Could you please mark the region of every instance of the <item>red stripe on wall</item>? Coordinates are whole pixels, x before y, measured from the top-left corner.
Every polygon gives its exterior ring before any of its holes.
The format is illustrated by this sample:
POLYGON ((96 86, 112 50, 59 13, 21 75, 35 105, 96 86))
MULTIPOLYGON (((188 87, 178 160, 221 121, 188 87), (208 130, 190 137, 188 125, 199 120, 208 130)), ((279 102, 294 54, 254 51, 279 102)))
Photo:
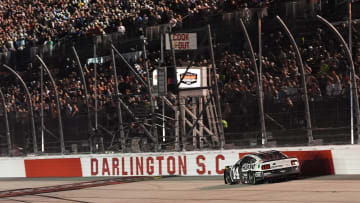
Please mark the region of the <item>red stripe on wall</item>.
MULTIPOLYGON (((335 174, 334 169, 333 160, 331 150, 316 150, 312 151, 281 151, 285 154, 290 157, 294 157, 298 158, 300 163, 302 175, 307 176, 333 175, 335 174)), ((249 152, 247 153, 239 153, 239 158, 241 158, 245 155, 251 153, 249 152)))
POLYGON ((240 159, 244 156, 251 153, 256 153, 254 152, 248 152, 244 153, 239 153, 239 159, 240 159))
POLYGON ((65 158, 63 159, 50 159, 28 160, 24 160, 25 166, 26 177, 82 177, 82 171, 80 158, 65 158))

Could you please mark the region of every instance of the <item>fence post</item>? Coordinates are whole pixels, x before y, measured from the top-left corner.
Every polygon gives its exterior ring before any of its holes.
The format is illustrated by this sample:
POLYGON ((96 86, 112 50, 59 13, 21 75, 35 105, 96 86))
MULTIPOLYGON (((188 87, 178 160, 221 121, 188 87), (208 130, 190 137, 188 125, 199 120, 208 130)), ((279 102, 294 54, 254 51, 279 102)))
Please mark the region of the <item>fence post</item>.
POLYGON ((121 106, 120 99, 119 100, 120 94, 118 86, 117 72, 116 67, 114 51, 115 50, 111 49, 111 53, 113 66, 113 71, 115 84, 115 88, 117 101, 116 100, 117 105, 118 115, 118 122, 120 134, 121 142, 121 148, 123 153, 125 152, 126 144, 125 146, 126 141, 125 138, 123 122, 121 106))
POLYGON ((37 54, 36 56, 39 60, 41 62, 42 66, 48 74, 52 83, 52 84, 54 88, 57 106, 58 122, 59 126, 60 142, 61 153, 64 154, 65 152, 65 148, 63 132, 62 119, 61 115, 61 111, 60 106, 58 93, 55 81, 51 73, 42 59, 37 54))
POLYGON ((38 151, 37 145, 36 134, 35 129, 36 131, 35 125, 33 109, 31 97, 31 95, 27 86, 26 85, 26 84, 19 74, 14 70, 5 64, 3 64, 3 68, 4 67, 13 73, 21 82, 25 89, 26 93, 28 97, 29 103, 30 116, 32 128, 33 144, 33 149, 34 153, 37 153, 38 151))
POLYGON ((158 136, 157 129, 155 121, 155 105, 154 98, 152 92, 152 88, 151 81, 148 64, 147 59, 148 61, 146 47, 147 40, 144 35, 143 33, 140 37, 140 38, 142 44, 143 54, 144 64, 146 72, 148 90, 151 108, 151 114, 152 119, 151 120, 152 130, 153 136, 154 136, 156 140, 155 145, 155 150, 156 152, 160 149, 158 140, 158 136))
POLYGON ((212 62, 213 78, 215 85, 215 98, 216 96, 215 102, 217 113, 216 118, 217 126, 219 130, 220 138, 220 148, 223 149, 224 149, 225 141, 224 130, 222 122, 222 114, 220 102, 220 97, 218 85, 217 74, 216 68, 215 61, 213 46, 212 40, 211 31, 210 25, 208 25, 208 33, 210 48, 211 58, 212 62))
POLYGON ((286 25, 283 21, 279 16, 276 16, 277 19, 282 26, 285 31, 290 39, 291 42, 295 49, 295 52, 297 56, 298 62, 300 69, 304 91, 305 101, 305 109, 307 125, 307 129, 308 143, 311 144, 313 140, 312 130, 311 117, 310 113, 308 96, 307 89, 306 81, 305 77, 305 73, 302 59, 299 49, 295 40, 289 29, 288 29, 286 25))
POLYGON ((244 24, 242 20, 240 18, 240 23, 246 39, 249 46, 250 51, 251 55, 251 59, 253 64, 258 88, 257 87, 258 104, 259 108, 260 120, 262 135, 262 144, 264 145, 267 140, 266 137, 266 130, 264 112, 263 101, 262 96, 263 94, 262 89, 260 83, 260 78, 258 70, 254 52, 253 49, 248 33, 244 24))
POLYGON ((11 138, 9 125, 8 116, 6 109, 6 103, 4 95, 1 89, 0 90, 0 95, 3 102, 4 115, 5 119, 6 134, 8 147, 8 155, 11 156, 12 156, 12 143, 11 138))
MULTIPOLYGON (((355 72, 354 63, 352 57, 351 51, 350 51, 349 47, 346 42, 342 36, 334 26, 329 22, 325 19, 318 15, 317 14, 317 18, 335 33, 337 37, 343 45, 345 49, 345 53, 347 58, 348 58, 350 65, 351 78, 352 89, 351 93, 352 93, 354 98, 353 99, 355 103, 356 120, 357 120, 356 126, 357 130, 358 142, 360 141, 360 120, 359 107, 359 103, 357 89, 357 84, 355 78, 356 73, 355 72)), ((354 126, 353 125, 351 130, 353 131, 354 126)), ((351 108, 351 111, 353 111, 353 108, 351 108)))
POLYGON ((87 84, 85 78, 84 72, 78 55, 76 50, 74 46, 72 48, 77 61, 78 65, 81 75, 82 81, 84 86, 85 96, 87 108, 88 127, 89 139, 89 144, 90 152, 94 151, 93 150, 93 146, 92 139, 91 135, 93 134, 93 129, 91 119, 91 114, 89 104, 89 95, 87 87, 87 84))

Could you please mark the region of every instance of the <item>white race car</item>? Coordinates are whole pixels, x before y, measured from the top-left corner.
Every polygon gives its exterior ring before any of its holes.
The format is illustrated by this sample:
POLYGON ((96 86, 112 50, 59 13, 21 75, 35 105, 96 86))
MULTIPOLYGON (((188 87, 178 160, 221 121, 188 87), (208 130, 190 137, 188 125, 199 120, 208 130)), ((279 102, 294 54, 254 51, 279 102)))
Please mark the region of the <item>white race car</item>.
POLYGON ((235 184, 239 183, 246 184, 255 184, 271 179, 294 178, 299 176, 301 172, 299 162, 296 157, 288 157, 284 154, 278 151, 273 150, 271 151, 267 151, 255 153, 251 153, 244 156, 233 165, 231 166, 226 166, 224 172, 224 180, 225 184, 235 184))

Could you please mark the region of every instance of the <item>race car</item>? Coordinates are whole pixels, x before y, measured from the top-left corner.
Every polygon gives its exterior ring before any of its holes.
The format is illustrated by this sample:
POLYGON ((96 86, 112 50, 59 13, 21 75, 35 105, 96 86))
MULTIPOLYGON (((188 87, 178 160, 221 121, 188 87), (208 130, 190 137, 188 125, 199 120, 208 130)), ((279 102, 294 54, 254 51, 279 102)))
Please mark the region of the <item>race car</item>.
POLYGON ((233 165, 225 167, 224 174, 224 180, 225 184, 256 184, 267 180, 287 178, 294 178, 299 176, 301 172, 299 162, 296 157, 288 157, 284 154, 280 152, 275 150, 270 150, 272 151, 267 151, 255 153, 251 153, 244 156, 233 165))

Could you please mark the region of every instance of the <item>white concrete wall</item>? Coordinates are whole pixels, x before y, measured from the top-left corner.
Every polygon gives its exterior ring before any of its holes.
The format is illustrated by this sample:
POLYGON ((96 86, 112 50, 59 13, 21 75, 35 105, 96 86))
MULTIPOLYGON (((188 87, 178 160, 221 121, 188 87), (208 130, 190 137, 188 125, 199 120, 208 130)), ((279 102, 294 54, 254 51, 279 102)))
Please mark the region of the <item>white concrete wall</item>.
MULTIPOLYGON (((360 174, 360 145, 342 145, 338 146, 322 146, 300 147, 266 148, 260 148, 237 150, 196 151, 186 152, 152 153, 102 154, 80 155, 41 156, 25 157, 6 157, 0 158, 0 177, 26 177, 26 170, 32 170, 25 166, 24 160, 36 160, 80 158, 81 166, 77 167, 81 176, 85 177, 92 176, 146 176, 151 175, 155 176, 162 175, 186 175, 190 176, 199 175, 222 175, 222 170, 225 165, 229 165, 234 163, 239 159, 239 154, 253 152, 268 150, 278 150, 287 152, 298 153, 308 152, 310 153, 322 150, 331 150, 333 166, 333 170, 335 174, 360 174)), ((51 165, 47 165, 46 161, 42 163, 45 170, 51 165)), ((70 168, 73 166, 67 166, 70 168)), ((311 162, 311 160, 306 161, 311 162)))
POLYGON ((332 153, 334 166, 335 170, 335 174, 360 174, 360 146, 358 145, 355 145, 351 146, 347 146, 340 148, 336 148, 332 149, 332 153))

